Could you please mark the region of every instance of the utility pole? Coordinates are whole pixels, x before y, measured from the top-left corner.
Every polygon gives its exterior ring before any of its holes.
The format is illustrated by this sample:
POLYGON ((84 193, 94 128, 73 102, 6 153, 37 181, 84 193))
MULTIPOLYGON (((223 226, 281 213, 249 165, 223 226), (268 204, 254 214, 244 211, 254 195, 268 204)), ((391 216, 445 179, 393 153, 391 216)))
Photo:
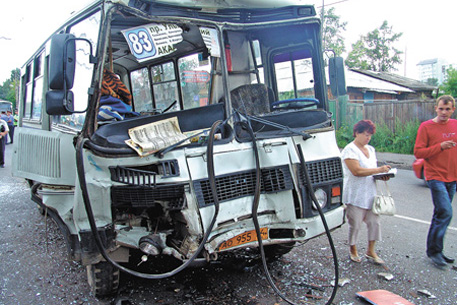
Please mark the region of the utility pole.
POLYGON ((406 78, 407 70, 407 46, 405 46, 405 50, 404 65, 404 75, 406 78))
POLYGON ((326 0, 322 0, 321 18, 321 36, 322 46, 324 50, 325 48, 325 44, 324 27, 324 1, 326 0))

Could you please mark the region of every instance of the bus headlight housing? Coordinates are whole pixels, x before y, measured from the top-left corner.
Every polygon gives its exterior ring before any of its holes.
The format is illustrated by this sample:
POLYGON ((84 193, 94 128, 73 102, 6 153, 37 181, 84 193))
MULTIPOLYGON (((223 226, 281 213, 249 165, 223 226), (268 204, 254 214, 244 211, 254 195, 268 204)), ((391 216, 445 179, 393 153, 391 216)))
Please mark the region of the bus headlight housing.
MULTIPOLYGON (((322 209, 326 206, 327 202, 327 193, 321 188, 319 188, 314 191, 314 192, 319 205, 321 208, 322 209)), ((314 201, 313 202, 312 206, 314 210, 317 210, 317 208, 314 201)))

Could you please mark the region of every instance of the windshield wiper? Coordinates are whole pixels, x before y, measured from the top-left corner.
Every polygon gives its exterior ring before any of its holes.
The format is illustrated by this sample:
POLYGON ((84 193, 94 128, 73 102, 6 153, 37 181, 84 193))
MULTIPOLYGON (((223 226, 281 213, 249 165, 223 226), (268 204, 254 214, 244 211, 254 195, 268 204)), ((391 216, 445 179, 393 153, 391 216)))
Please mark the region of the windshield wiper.
MULTIPOLYGON (((276 128, 282 130, 290 132, 294 134, 302 136, 304 141, 308 139, 314 137, 311 135, 303 131, 297 131, 287 126, 277 123, 266 120, 255 116, 245 114, 241 114, 244 116, 249 120, 256 121, 265 125, 268 125, 276 128)), ((240 114, 242 113, 237 112, 240 114)))

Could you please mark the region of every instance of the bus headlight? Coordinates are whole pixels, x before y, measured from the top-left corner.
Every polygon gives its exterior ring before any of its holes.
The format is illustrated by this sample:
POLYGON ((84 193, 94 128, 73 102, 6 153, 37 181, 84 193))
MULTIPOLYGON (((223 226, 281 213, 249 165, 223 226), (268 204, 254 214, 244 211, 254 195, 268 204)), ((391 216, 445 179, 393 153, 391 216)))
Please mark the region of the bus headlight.
MULTIPOLYGON (((314 192, 319 205, 321 208, 322 209, 326 206, 327 202, 327 194, 323 189, 319 188, 314 192)), ((314 210, 317 210, 317 208, 314 201, 312 206, 314 210)))

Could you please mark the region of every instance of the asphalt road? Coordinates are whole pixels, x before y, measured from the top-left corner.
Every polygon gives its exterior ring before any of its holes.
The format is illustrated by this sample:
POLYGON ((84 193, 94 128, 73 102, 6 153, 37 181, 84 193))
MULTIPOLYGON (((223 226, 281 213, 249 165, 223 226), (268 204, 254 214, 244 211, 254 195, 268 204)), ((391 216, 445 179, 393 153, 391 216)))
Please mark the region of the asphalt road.
MULTIPOLYGON (((21 179, 11 177, 11 164, 8 160, 5 169, 0 169, 0 305, 21 304, 44 304, 49 305, 72 304, 113 304, 117 305, 136 304, 171 304, 205 305, 236 304, 283 305, 287 303, 279 298, 268 285, 262 268, 256 266, 242 269, 226 269, 216 266, 183 271, 175 277, 159 281, 149 281, 123 276, 119 295, 104 299, 97 299, 90 295, 84 268, 78 264, 67 259, 64 241, 53 222, 41 216, 31 200, 27 184, 21 179)), ((397 176, 389 182, 390 189, 396 201, 398 214, 393 217, 383 217, 382 223, 383 241, 378 244, 378 253, 387 262, 387 269, 364 260, 359 265, 348 261, 347 224, 331 233, 338 255, 340 279, 348 283, 339 288, 333 305, 369 304, 355 296, 356 292, 369 290, 384 289, 400 295, 416 305, 424 304, 443 305, 457 304, 457 270, 450 266, 444 270, 436 269, 425 256, 425 240, 432 211, 431 197, 428 188, 408 170, 399 169, 397 176), (391 274, 393 278, 388 280, 378 275, 383 272, 391 274), (436 298, 430 298, 418 292, 424 289, 436 298)), ((278 261, 269 265, 270 272, 279 289, 296 304, 324 304, 332 291, 331 282, 334 276, 330 249, 326 237, 322 236, 296 248, 278 261), (304 294, 318 296, 324 299, 311 299, 304 294), (309 287, 315 284, 319 289, 309 287)), ((449 256, 457 257, 457 220, 455 216, 446 235, 445 250, 449 256)), ((359 246, 360 253, 366 250, 365 234, 361 234, 359 246)), ((7 155, 9 159, 13 146, 7 145, 7 155)))

